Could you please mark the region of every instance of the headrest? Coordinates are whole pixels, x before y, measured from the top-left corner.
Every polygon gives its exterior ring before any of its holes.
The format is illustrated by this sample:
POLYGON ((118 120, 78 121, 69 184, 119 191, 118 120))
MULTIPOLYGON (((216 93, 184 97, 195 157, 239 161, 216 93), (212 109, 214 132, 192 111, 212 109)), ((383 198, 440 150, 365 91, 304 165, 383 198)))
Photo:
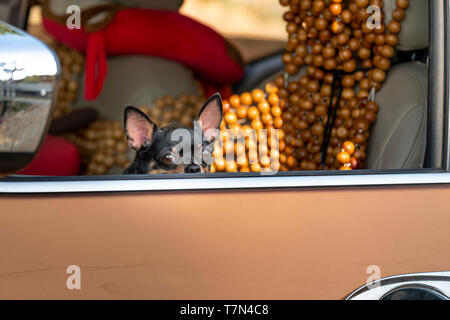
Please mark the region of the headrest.
MULTIPOLYGON (((404 51, 408 51, 424 49, 429 46, 429 0, 409 0, 409 6, 406 10, 406 18, 401 23, 401 31, 399 35, 399 39, 398 50, 404 51)), ((385 21, 386 27, 392 19, 392 13, 396 8, 396 0, 384 0, 384 5, 383 9, 385 16, 385 21)))
MULTIPOLYGON (((184 0, 78 0, 77 4, 85 14, 82 22, 84 29, 91 31, 97 31, 102 29, 112 21, 118 9, 125 8, 138 8, 162 10, 177 11, 182 5, 184 0)), ((42 5, 42 16, 65 23, 67 17, 66 9, 72 4, 73 0, 43 0, 42 5)))
POLYGON ((116 2, 124 6, 132 8, 160 9, 178 11, 182 4, 184 0, 107 0, 111 2, 116 2))
MULTIPOLYGON (((78 0, 76 4, 79 5, 82 10, 90 8, 101 5, 110 4, 118 4, 128 8, 134 8, 157 9, 178 11, 182 4, 184 0, 78 0)), ((59 15, 64 15, 68 6, 73 4, 73 0, 49 0, 50 7, 54 14, 59 15)))

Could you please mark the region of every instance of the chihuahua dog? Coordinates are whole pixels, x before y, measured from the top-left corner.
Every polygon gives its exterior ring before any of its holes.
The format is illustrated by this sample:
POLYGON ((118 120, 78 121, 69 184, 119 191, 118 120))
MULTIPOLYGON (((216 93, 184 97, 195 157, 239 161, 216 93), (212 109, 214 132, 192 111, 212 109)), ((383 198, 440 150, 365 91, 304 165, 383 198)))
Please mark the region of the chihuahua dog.
POLYGON ((223 114, 222 107, 222 100, 220 94, 216 93, 204 105, 194 121, 194 129, 178 124, 171 124, 161 128, 137 108, 131 106, 125 107, 124 118, 125 133, 129 147, 137 151, 134 161, 124 172, 124 174, 182 173, 202 173, 209 172, 215 140, 219 137, 223 114))

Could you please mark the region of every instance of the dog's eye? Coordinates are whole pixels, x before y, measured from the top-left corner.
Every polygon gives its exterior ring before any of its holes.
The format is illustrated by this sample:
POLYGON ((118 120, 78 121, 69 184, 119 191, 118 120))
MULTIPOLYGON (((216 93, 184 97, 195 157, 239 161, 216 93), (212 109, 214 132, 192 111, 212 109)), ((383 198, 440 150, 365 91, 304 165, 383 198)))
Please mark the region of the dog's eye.
POLYGON ((171 154, 167 154, 165 155, 161 158, 161 160, 162 162, 168 164, 172 164, 174 160, 174 158, 171 154))

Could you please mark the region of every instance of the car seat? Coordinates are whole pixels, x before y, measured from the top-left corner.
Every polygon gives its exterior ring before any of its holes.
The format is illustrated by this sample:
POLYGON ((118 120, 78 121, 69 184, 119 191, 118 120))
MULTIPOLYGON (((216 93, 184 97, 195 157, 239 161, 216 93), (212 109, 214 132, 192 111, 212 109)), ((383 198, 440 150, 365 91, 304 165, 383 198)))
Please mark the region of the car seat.
MULTIPOLYGON (((376 95, 376 101, 380 107, 376 122, 373 127, 368 145, 367 156, 368 168, 376 170, 399 169, 417 169, 423 167, 426 145, 428 98, 428 72, 427 59, 419 60, 417 52, 428 48, 429 12, 429 4, 427 0, 411 1, 406 14, 406 18, 402 23, 402 30, 399 36, 399 42, 396 58, 399 59, 403 55, 412 53, 411 57, 417 60, 396 64, 388 73, 387 79, 383 87, 376 95)), ((396 7, 395 0, 384 0, 385 24, 391 22, 391 13, 396 7)))
MULTIPOLYGON (((429 0, 424 0, 409 2, 409 7, 406 12, 406 17, 402 24, 402 30, 399 35, 399 41, 395 55, 392 59, 392 68, 388 71, 387 78, 382 88, 375 96, 375 100, 380 107, 376 121, 372 129, 368 144, 367 155, 367 168, 373 170, 406 169, 418 169, 423 167, 426 146, 428 99, 428 72, 427 59, 429 20, 429 0)), ((396 0, 384 0, 385 25, 392 20, 391 15, 396 6, 396 0)), ((260 87, 269 81, 273 81, 280 71, 262 81, 260 87)), ((298 78, 306 73, 306 67, 303 67, 293 79, 298 78)))

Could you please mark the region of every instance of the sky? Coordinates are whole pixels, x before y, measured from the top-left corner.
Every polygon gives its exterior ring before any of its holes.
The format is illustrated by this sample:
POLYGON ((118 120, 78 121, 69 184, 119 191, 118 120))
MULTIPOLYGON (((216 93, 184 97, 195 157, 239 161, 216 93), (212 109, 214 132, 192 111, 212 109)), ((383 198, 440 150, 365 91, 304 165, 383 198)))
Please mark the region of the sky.
POLYGON ((35 75, 55 75, 57 71, 57 64, 53 55, 43 43, 31 37, 27 37, 11 34, 0 34, 0 81, 6 80, 10 79, 10 73, 5 72, 4 69, 13 69, 15 65, 18 69, 23 69, 25 70, 14 72, 14 80, 18 80, 35 75))

